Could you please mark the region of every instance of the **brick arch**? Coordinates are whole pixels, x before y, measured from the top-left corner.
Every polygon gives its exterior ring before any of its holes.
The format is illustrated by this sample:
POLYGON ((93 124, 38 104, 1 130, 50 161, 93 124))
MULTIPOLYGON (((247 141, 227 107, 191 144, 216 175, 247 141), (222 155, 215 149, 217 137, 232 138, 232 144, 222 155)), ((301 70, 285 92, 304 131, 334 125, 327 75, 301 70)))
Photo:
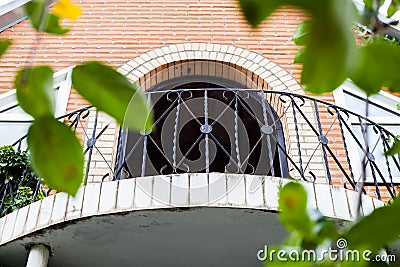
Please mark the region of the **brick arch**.
POLYGON ((304 94, 304 91, 295 79, 285 70, 277 64, 258 54, 235 46, 214 44, 196 43, 187 43, 183 44, 176 44, 151 50, 127 62, 119 67, 118 71, 123 74, 132 81, 137 83, 145 90, 158 83, 157 78, 161 79, 164 81, 171 77, 163 73, 168 68, 185 64, 193 64, 193 68, 196 69, 195 62, 204 61, 218 63, 224 67, 229 68, 233 68, 247 77, 245 86, 254 88, 276 90, 287 90, 294 93, 304 94), (168 76, 163 80, 162 76, 168 76))

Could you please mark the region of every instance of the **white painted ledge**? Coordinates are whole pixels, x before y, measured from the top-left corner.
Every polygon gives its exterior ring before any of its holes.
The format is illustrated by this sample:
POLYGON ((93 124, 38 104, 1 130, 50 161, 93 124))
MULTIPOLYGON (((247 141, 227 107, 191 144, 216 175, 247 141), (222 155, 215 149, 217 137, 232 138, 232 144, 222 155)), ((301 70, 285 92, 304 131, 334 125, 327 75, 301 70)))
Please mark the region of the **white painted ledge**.
MULTIPOLYGON (((0 245, 44 228, 60 223, 92 216, 139 210, 158 209, 164 209, 176 207, 219 207, 256 209, 278 211, 278 196, 279 188, 291 180, 281 178, 265 176, 212 173, 208 174, 200 173, 166 176, 158 176, 134 178, 116 181, 89 184, 85 187, 81 187, 75 197, 69 197, 63 192, 31 204, 12 213, 0 218, 0 245)), ((357 193, 340 187, 323 184, 315 184, 302 182, 308 194, 308 209, 318 208, 323 215, 333 218, 350 221, 355 219, 356 211, 357 193)), ((379 200, 364 196, 362 211, 367 214, 384 204, 379 200)))

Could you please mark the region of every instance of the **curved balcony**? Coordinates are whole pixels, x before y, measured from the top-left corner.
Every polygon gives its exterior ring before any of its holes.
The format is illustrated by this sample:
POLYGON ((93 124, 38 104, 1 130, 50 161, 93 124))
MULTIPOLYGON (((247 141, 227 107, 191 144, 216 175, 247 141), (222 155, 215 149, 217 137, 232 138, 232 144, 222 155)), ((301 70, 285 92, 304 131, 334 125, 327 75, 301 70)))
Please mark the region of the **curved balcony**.
MULTIPOLYGON (((150 266, 163 262, 167 265, 227 264, 234 266, 259 266, 255 254, 266 244, 279 243, 286 234, 276 215, 279 187, 293 179, 299 180, 307 190, 309 208, 317 208, 326 216, 338 220, 350 221, 356 217, 357 191, 364 190, 362 212, 366 214, 383 205, 382 199, 388 199, 396 195, 396 187, 400 177, 398 156, 383 156, 395 136, 384 128, 353 112, 323 101, 307 96, 283 92, 242 89, 213 88, 182 88, 165 91, 156 90, 145 92, 153 106, 155 120, 152 132, 132 133, 123 129, 118 130, 106 116, 88 107, 62 117, 82 138, 86 157, 85 184, 74 198, 62 193, 53 194, 0 218, 0 258, 5 266, 24 266, 27 246, 38 243, 49 246, 54 256, 50 258, 50 266, 110 266, 117 259, 122 266, 129 266, 133 258, 139 265, 150 266), (363 154, 367 162, 366 181, 362 189, 359 179, 363 154), (363 131, 368 133, 367 142, 363 140, 363 131), (349 122, 359 121, 358 129, 349 122), (155 251, 159 252, 156 257, 147 257, 155 251)), ((2 208, 6 194, 17 199, 18 187, 23 185, 10 180, 0 186, 3 193, 2 208)), ((13 145, 19 149, 24 145, 23 137, 13 145)), ((39 184, 35 190, 42 188, 39 184)))

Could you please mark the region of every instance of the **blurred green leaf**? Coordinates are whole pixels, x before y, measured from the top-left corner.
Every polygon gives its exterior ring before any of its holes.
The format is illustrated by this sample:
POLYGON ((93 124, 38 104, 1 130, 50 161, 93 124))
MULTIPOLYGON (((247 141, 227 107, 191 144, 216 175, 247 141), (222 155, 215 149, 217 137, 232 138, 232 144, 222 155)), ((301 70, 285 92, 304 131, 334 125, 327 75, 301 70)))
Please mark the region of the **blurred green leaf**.
POLYGON ((390 5, 387 12, 387 17, 390 17, 394 15, 394 12, 395 14, 398 10, 398 9, 395 5, 391 4, 390 5))
POLYGON ((361 220, 354 224, 344 235, 350 248, 367 248, 375 252, 399 238, 400 232, 400 205, 396 205, 387 206, 376 209, 369 215, 361 218, 361 220), (377 229, 388 229, 385 231, 379 231, 379 234, 370 234, 372 233, 376 233, 377 229))
POLYGON ((57 16, 53 14, 49 14, 48 17, 45 29, 43 30, 47 33, 59 35, 63 35, 68 32, 69 32, 69 29, 61 27, 60 24, 60 18, 57 16))
POLYGON ((243 13, 246 19, 252 27, 257 27, 261 22, 281 5, 283 4, 283 0, 238 0, 243 13))
POLYGON ((306 45, 308 42, 310 32, 311 22, 310 20, 308 20, 301 22, 296 28, 296 29, 292 37, 292 39, 296 45, 306 45))
POLYGON ((378 4, 378 9, 384 2, 384 0, 379 0, 378 2, 375 0, 366 0, 362 1, 364 2, 366 8, 371 9, 373 9, 374 2, 377 2, 378 4))
POLYGON ((357 86, 358 86, 369 95, 376 94, 384 87, 388 87, 391 91, 400 92, 400 76, 398 70, 398 64, 400 61, 400 47, 381 40, 378 40, 365 47, 360 48, 361 54, 361 58, 359 66, 355 71, 351 73, 350 77, 357 86))
POLYGON ((109 67, 97 62, 89 62, 74 68, 72 76, 72 81, 75 88, 80 94, 100 110, 105 112, 116 119, 118 123, 131 129, 142 131, 151 129, 152 119, 152 115, 144 97, 139 91, 137 86, 128 81, 122 74, 109 67))
POLYGON ((306 46, 306 52, 304 56, 304 61, 301 80, 306 87, 307 91, 317 94, 321 94, 327 92, 332 91, 336 88, 347 78, 349 71, 356 67, 357 59, 357 53, 355 41, 351 28, 355 19, 355 8, 352 2, 347 0, 327 0, 322 3, 318 2, 312 10, 312 17, 308 42, 306 46))
POLYGON ((294 182, 290 182, 283 187, 280 191, 279 196, 279 208, 281 211, 280 215, 280 219, 284 226, 290 231, 297 231, 303 236, 309 235, 312 231, 312 223, 306 209, 307 203, 307 194, 304 188, 299 184, 294 182))
MULTIPOLYGON (((47 9, 45 6, 45 1, 43 0, 34 0, 25 4, 24 9, 26 14, 31 22, 32 26, 37 30, 41 27, 41 23, 45 22, 43 21, 47 16, 47 9)), ((43 28, 44 28, 44 24, 43 24, 43 28)))
POLYGON ((333 222, 324 217, 318 210, 314 210, 310 212, 309 213, 310 217, 314 224, 313 229, 313 233, 315 237, 315 238, 319 244, 326 240, 327 239, 334 239, 338 237, 339 235, 338 231, 336 227, 333 222))
POLYGON ((292 247, 299 247, 301 246, 303 241, 303 237, 297 232, 290 232, 290 234, 286 237, 282 243, 283 246, 292 247))
POLYGON ((306 48, 301 48, 303 49, 300 49, 297 53, 294 58, 294 63, 304 63, 305 58, 306 48))
POLYGON ((18 72, 15 81, 16 94, 19 104, 24 111, 36 118, 44 116, 53 116, 55 109, 55 104, 53 84, 53 72, 51 68, 47 66, 38 66, 34 67, 28 67, 18 72))
POLYGON ((392 16, 399 10, 400 6, 400 1, 398 0, 392 0, 389 6, 388 10, 387 17, 391 17, 392 16))
MULTIPOLYGON (((306 20, 306 21, 301 22, 297 27, 293 36, 292 35, 292 39, 295 43, 296 44, 300 46, 308 44, 310 31, 311 22, 310 20, 306 20)), ((302 47, 297 53, 294 58, 294 63, 304 63, 305 60, 306 48, 302 47)))
POLYGON ((47 185, 54 189, 65 192, 71 195, 75 195, 82 182, 84 158, 81 145, 74 133, 68 126, 58 121, 54 118, 45 116, 34 121, 29 130, 27 140, 32 164, 39 174, 44 178, 47 185))
POLYGON ((12 41, 8 40, 0 40, 0 57, 5 53, 8 48, 12 43, 12 41))
POLYGON ((388 156, 393 156, 399 153, 400 153, 400 142, 398 139, 392 146, 385 154, 388 156))
POLYGON ((366 8, 372 8, 373 2, 375 0, 366 0, 362 1, 364 2, 366 8))
POLYGON ((32 26, 38 31, 42 31, 47 33, 59 35, 63 35, 69 31, 69 29, 63 28, 61 27, 59 22, 60 18, 53 14, 48 14, 48 9, 44 0, 33 0, 25 4, 24 9, 26 14, 31 22, 32 26))

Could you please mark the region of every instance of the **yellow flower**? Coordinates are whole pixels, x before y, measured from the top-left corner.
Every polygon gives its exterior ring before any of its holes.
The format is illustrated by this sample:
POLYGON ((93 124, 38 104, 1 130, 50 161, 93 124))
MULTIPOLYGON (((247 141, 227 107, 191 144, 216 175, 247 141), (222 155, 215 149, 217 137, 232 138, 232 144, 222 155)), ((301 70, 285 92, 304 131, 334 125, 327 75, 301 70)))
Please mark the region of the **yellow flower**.
POLYGON ((72 0, 60 0, 54 5, 53 10, 53 14, 54 14, 61 18, 66 18, 72 20, 76 20, 81 14, 81 9, 78 5, 74 5, 71 1, 72 0))

